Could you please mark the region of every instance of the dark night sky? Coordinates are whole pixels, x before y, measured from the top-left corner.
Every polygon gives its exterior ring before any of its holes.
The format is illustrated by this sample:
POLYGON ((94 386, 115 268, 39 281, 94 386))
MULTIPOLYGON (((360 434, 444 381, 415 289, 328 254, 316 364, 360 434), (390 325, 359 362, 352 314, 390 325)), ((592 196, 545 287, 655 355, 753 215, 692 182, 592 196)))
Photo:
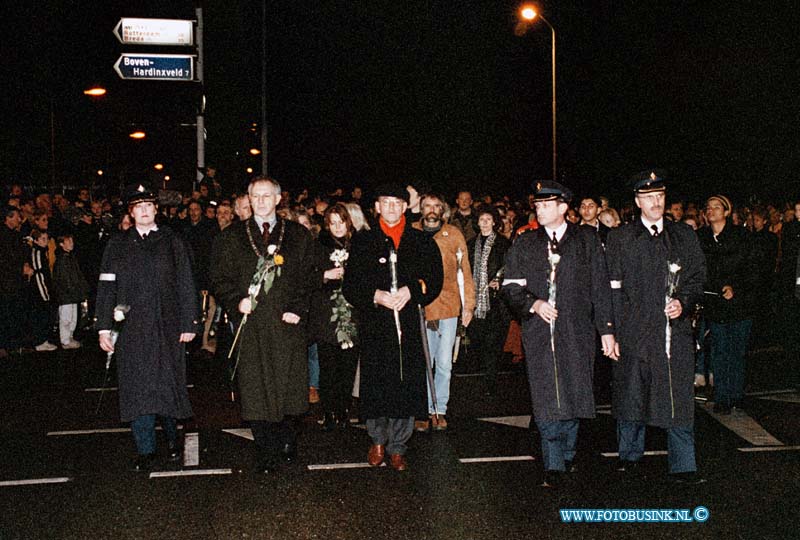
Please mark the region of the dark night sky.
MULTIPOLYGON (((445 191, 463 185, 481 191, 523 193, 534 179, 550 177, 550 42, 547 27, 537 24, 523 38, 513 35, 518 3, 507 1, 271 1, 267 8, 267 64, 270 173, 289 186, 359 182, 368 186, 385 179, 422 179, 445 191)), ((654 165, 670 170, 678 190, 692 197, 723 189, 741 200, 751 193, 769 196, 799 195, 796 91, 800 58, 795 35, 798 19, 793 3, 677 2, 565 0, 539 4, 558 32, 558 99, 559 175, 571 187, 619 195, 631 174, 654 165)), ((195 150, 192 124, 199 84, 119 80, 111 67, 121 52, 181 52, 176 50, 122 46, 110 32, 120 17, 195 18, 191 2, 70 2, 57 0, 9 8, 2 21, 2 129, 0 168, 5 182, 50 183, 52 116, 58 183, 86 181, 99 166, 109 171, 104 180, 139 177, 154 161, 164 162, 178 185, 191 178, 195 150), (92 102, 80 92, 94 82, 108 87, 107 97, 92 102), (151 136, 136 145, 126 135, 131 124, 144 127, 151 136)), ((214 2, 205 6, 208 162, 217 164, 224 179, 242 178, 246 159, 235 155, 247 149, 250 123, 260 119, 261 7, 258 2, 214 2)))

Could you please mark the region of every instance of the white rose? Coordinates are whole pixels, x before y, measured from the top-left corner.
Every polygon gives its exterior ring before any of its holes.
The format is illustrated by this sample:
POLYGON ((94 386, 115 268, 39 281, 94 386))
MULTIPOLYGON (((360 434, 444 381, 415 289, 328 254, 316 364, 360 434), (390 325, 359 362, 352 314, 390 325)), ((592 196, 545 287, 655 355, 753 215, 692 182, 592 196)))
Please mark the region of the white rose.
POLYGON ((560 255, 555 253, 553 253, 549 258, 551 263, 554 265, 557 265, 560 261, 560 255))
POLYGON ((117 322, 121 322, 126 319, 125 318, 125 313, 121 310, 114 310, 113 315, 114 320, 117 322))
POLYGON ((681 269, 680 265, 676 263, 670 263, 669 266, 669 272, 675 274, 680 271, 681 269))
POLYGON ((267 253, 272 256, 275 252, 277 248, 277 246, 273 244, 270 244, 267 249, 267 253))

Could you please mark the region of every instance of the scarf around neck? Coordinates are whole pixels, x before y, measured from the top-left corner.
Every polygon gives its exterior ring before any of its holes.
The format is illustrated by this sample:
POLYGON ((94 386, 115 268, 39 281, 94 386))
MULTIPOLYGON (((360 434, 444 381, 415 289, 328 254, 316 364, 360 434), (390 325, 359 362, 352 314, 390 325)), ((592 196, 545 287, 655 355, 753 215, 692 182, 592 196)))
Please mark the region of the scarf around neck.
POLYGON ((399 249, 400 241, 406 225, 406 219, 403 214, 399 222, 392 226, 388 225, 382 218, 379 220, 380 226, 382 231, 393 240, 395 250, 399 249))
POLYGON ((475 317, 479 319, 485 319, 490 307, 489 285, 490 279, 488 275, 488 259, 497 235, 494 231, 487 236, 484 244, 480 236, 475 240, 474 257, 475 265, 473 269, 473 277, 476 288, 476 300, 475 317))

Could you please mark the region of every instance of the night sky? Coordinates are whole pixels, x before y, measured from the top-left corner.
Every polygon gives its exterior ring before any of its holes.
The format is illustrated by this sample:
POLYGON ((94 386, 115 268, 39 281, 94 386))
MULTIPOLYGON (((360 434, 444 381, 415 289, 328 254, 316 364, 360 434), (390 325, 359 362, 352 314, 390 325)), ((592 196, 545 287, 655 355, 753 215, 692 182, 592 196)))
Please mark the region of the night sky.
MULTIPOLYGON (((247 128, 260 121, 262 27, 267 33, 269 172, 289 188, 358 184, 368 187, 384 180, 421 180, 449 193, 460 187, 497 193, 525 194, 532 181, 551 177, 550 32, 542 23, 534 24, 523 37, 514 36, 518 3, 506 1, 342 1, 268 2, 265 28, 259 2, 216 2, 205 5, 207 163, 215 164, 230 187, 244 180, 246 166, 260 167, 260 159, 245 155, 258 137, 247 128)), ((695 198, 721 190, 743 203, 751 196, 796 198, 800 193, 796 90, 800 65, 796 32, 798 18, 793 3, 677 2, 561 0, 538 4, 557 32, 559 178, 576 190, 628 197, 628 177, 653 165, 670 171, 674 192, 695 198)), ((2 17, 2 129, 0 165, 4 183, 75 184, 91 181, 99 167, 107 172, 98 183, 116 186, 121 181, 157 180, 151 164, 163 162, 175 188, 185 188, 193 176, 195 110, 201 91, 199 83, 120 81, 112 67, 121 52, 189 53, 176 48, 121 45, 111 32, 120 17, 194 18, 194 4, 180 0, 169 3, 135 1, 18 3, 2 17), (93 101, 81 92, 94 83, 106 86, 109 94, 93 101), (136 125, 149 133, 145 141, 131 141, 126 134, 136 125), (55 149, 55 176, 50 150, 55 149)))

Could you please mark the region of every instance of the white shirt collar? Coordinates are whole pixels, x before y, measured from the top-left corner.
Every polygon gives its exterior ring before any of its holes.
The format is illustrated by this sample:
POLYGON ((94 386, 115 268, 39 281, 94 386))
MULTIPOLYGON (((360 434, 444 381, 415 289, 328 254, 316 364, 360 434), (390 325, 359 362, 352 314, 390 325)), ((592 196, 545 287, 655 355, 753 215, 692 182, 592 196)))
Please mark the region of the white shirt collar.
POLYGON ((136 230, 140 237, 142 237, 145 235, 158 230, 158 228, 155 224, 152 228, 145 230, 139 227, 140 226, 135 226, 136 230))
POLYGON ((545 226, 545 230, 547 234, 548 239, 552 240, 554 230, 556 232, 556 240, 561 241, 567 229, 568 224, 565 220, 560 226, 555 229, 552 229, 545 226))
POLYGON ((663 230, 664 222, 662 217, 656 222, 651 222, 642 215, 640 217, 643 224, 648 231, 651 235, 653 234, 652 229, 652 225, 656 225, 660 234, 663 230))

